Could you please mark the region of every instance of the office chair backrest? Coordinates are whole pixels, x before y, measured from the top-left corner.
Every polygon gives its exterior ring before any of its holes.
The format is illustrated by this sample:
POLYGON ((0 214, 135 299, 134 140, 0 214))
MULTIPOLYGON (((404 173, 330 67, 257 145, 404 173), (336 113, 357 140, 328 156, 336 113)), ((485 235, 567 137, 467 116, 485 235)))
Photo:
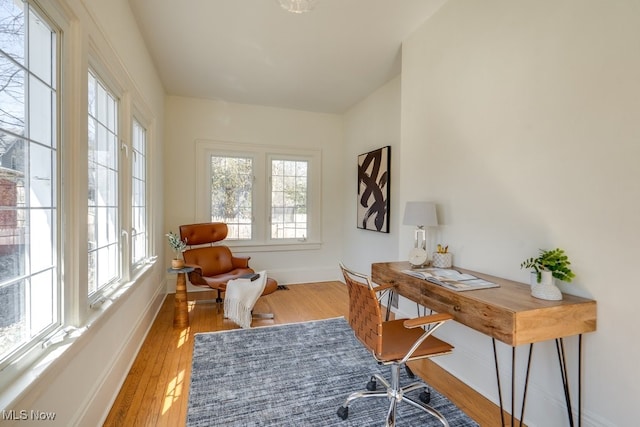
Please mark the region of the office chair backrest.
POLYGON ((340 266, 348 288, 349 298, 349 322, 357 338, 371 351, 378 355, 382 353, 382 317, 378 300, 371 284, 369 277, 349 270, 344 265, 340 264, 340 266))

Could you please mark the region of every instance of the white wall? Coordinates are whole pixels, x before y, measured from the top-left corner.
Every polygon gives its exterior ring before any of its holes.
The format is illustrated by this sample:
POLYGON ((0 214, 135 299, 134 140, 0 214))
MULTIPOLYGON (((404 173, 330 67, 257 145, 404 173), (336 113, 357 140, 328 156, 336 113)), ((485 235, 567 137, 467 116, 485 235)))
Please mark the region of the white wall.
MULTIPOLYGON (((178 232, 179 225, 202 221, 196 213, 195 188, 195 145, 197 140, 202 140, 322 149, 322 244, 320 249, 307 250, 242 253, 251 256, 250 265, 255 269, 266 268, 271 276, 283 284, 337 279, 337 264, 341 254, 342 229, 343 225, 341 205, 344 191, 343 158, 342 154, 343 132, 341 116, 208 100, 170 96, 166 98, 165 151, 165 170, 164 183, 165 195, 166 231, 178 232)), ((175 277, 167 283, 169 292, 173 292, 175 288, 175 277)), ((199 289, 189 285, 189 290, 199 289)), ((167 254, 167 264, 171 254, 167 254)))
MULTIPOLYGON (((55 412, 56 419, 45 423, 52 426, 100 425, 107 414, 164 297, 166 264, 160 262, 155 264, 118 299, 107 302, 91 315, 89 328, 76 338, 64 340, 62 344, 53 345, 50 357, 40 361, 29 370, 30 385, 26 387, 15 384, 0 391, 1 402, 10 401, 2 410, 55 412)), ((163 236, 162 188, 153 184, 162 180, 163 130, 156 125, 163 122, 164 91, 137 28, 127 0, 112 0, 108 2, 93 0, 62 0, 60 9, 54 9, 55 1, 42 2, 43 7, 57 16, 61 10, 70 17, 70 25, 65 26, 64 40, 65 58, 73 58, 64 62, 62 96, 71 104, 86 102, 86 88, 80 87, 78 82, 86 81, 88 45, 90 37, 98 53, 109 61, 108 67, 117 72, 125 90, 139 99, 138 107, 142 109, 150 121, 149 132, 153 137, 148 154, 153 165, 151 169, 151 208, 157 228, 152 230, 154 246, 152 250, 162 258, 165 242, 163 236)), ((74 148, 86 143, 86 115, 74 115, 65 110, 65 119, 63 129, 64 139, 61 149, 66 167, 81 168, 82 159, 75 159, 74 148)), ((62 179, 66 202, 61 208, 65 220, 71 225, 73 216, 87 199, 74 192, 76 183, 62 179)), ((76 254, 65 254, 65 280, 78 279, 77 271, 83 271, 75 262, 76 254)), ((2 420, 2 425, 26 425, 24 421, 2 420)), ((70 239, 78 231, 63 230, 65 238, 70 239)), ((74 289, 78 286, 66 284, 66 289, 74 289)), ((72 111, 83 111, 75 106, 72 111)))
MULTIPOLYGON (((525 282, 529 279, 518 265, 541 248, 563 247, 571 258, 577 279, 564 290, 598 300, 598 331, 584 336, 584 420, 586 425, 636 425, 637 414, 634 406, 640 393, 640 371, 636 368, 640 347, 634 314, 640 295, 635 273, 640 225, 640 50, 640 4, 636 1, 563 1, 451 0, 404 43, 402 85, 402 139, 399 199, 406 201, 418 195, 438 203, 441 216, 440 241, 449 245, 457 265, 525 282)), ((535 347, 525 422, 531 426, 558 426, 567 424, 554 347, 548 342, 535 347)), ((455 324, 446 331, 457 352, 440 362, 467 383, 496 399, 489 339, 455 324)), ((404 259, 404 248, 410 245, 411 235, 401 234, 399 258, 404 259)), ((575 340, 569 340, 569 361, 575 361, 575 340)), ((574 363, 569 372, 575 398, 576 376, 574 363)), ((508 348, 501 347, 500 353, 508 369, 508 348)))
POLYGON ((344 116, 345 145, 344 150, 344 186, 346 190, 342 201, 344 225, 344 231, 342 240, 343 250, 343 261, 346 266, 357 271, 368 273, 372 262, 396 260, 398 252, 398 219, 403 214, 398 195, 399 185, 395 177, 400 176, 400 76, 387 83, 353 107, 344 116), (357 156, 387 145, 391 146, 389 233, 383 233, 356 228, 357 172, 357 156))

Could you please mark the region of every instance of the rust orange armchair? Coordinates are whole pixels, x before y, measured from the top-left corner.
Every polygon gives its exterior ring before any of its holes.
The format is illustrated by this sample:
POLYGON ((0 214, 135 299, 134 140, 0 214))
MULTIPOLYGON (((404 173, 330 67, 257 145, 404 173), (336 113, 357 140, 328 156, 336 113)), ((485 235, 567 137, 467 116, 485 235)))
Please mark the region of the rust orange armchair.
MULTIPOLYGON (((196 268, 193 272, 189 273, 189 280, 193 285, 218 290, 216 302, 222 302, 221 293, 225 292, 228 281, 249 273, 254 273, 253 269, 249 267, 249 257, 242 257, 234 256, 228 246, 217 243, 227 238, 228 228, 225 223, 214 222, 208 223, 180 225, 180 238, 186 241, 188 249, 183 252, 184 261, 188 266, 196 268)), ((267 295, 277 290, 278 284, 274 279, 268 277, 263 295, 267 295)))

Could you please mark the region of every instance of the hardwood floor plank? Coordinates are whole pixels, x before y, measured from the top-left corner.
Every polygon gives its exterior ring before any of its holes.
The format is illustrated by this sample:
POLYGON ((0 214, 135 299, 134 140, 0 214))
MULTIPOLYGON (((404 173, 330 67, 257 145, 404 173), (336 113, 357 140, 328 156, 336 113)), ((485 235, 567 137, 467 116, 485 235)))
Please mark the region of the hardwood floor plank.
MULTIPOLYGON (((167 296, 105 421, 104 426, 136 425, 141 426, 180 426, 185 424, 192 359, 193 341, 195 333, 235 329, 240 329, 237 325, 224 317, 221 305, 202 301, 216 298, 216 292, 196 292, 188 294, 190 326, 185 328, 173 328, 173 312, 174 304, 173 293, 167 296)), ((281 290, 259 299, 254 312, 274 313, 275 319, 254 319, 252 327, 317 320, 342 316, 348 319, 348 298, 346 286, 340 282, 322 282, 287 286, 287 290, 281 290)), ((424 378, 435 388, 450 399, 482 426, 500 426, 499 408, 431 361, 425 360, 412 363, 413 372, 424 378)))

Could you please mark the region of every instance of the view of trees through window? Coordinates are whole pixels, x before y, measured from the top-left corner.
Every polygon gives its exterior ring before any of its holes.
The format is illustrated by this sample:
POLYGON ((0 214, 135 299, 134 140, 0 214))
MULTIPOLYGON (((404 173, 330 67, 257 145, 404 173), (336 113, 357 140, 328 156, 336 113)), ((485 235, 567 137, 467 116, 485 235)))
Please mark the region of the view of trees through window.
POLYGON ((271 163, 271 239, 306 239, 308 235, 307 226, 307 181, 308 161, 273 159, 271 163))
POLYGON ((252 204, 253 172, 253 159, 249 157, 232 157, 211 155, 211 220, 215 222, 222 222, 227 223, 229 230, 228 239, 248 240, 252 238, 252 204))
POLYGON ((0 337, 0 361, 36 337, 59 323, 57 251, 57 181, 56 177, 57 155, 57 94, 56 31, 30 6, 22 0, 0 0, 0 337))

